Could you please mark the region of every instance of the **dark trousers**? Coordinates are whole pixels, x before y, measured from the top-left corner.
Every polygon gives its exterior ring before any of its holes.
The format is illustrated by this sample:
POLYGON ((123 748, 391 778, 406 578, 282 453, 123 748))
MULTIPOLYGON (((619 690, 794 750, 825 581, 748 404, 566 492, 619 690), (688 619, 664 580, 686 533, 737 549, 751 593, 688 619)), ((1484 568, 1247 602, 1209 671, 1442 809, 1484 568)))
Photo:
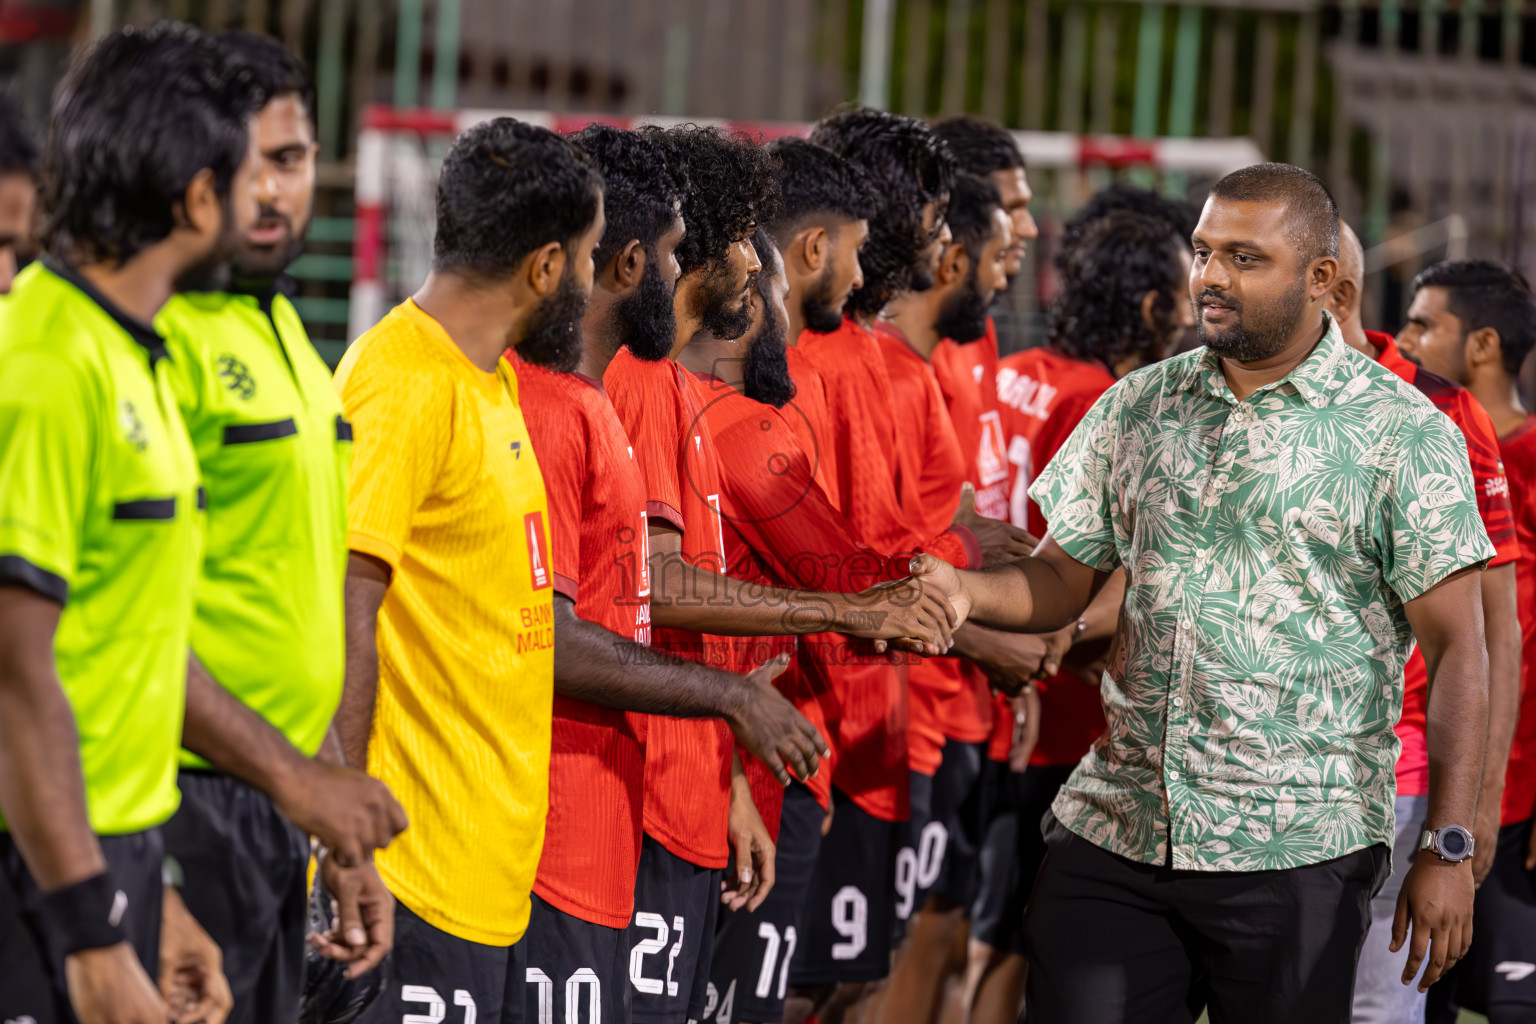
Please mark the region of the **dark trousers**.
MULTIPOLYGON (((39 1024, 72 1024, 76 1021, 69 1001, 64 963, 48 951, 36 912, 41 894, 8 833, 0 833, 0 1021, 39 1024)), ((151 981, 157 981, 163 894, 162 875, 164 848, 159 828, 129 835, 97 837, 114 884, 128 899, 122 925, 151 981)))
POLYGON ((181 807, 164 828, 166 851, 180 863, 184 878, 181 893, 188 910, 222 949, 224 969, 235 1003, 227 1024, 288 1024, 298 1016, 305 967, 308 914, 307 870, 310 852, 309 838, 281 815, 267 796, 233 777, 214 772, 183 770, 177 779, 182 795, 181 807))
POLYGON ((1207 1007, 1211 1024, 1349 1024, 1356 962, 1369 924, 1369 900, 1388 874, 1388 848, 1376 845, 1327 862, 1288 870, 1234 873, 1184 871, 1138 863, 1110 853, 1075 835, 1048 814, 1044 823, 1048 851, 1031 896, 1025 926, 1029 961, 1026 1014, 1029 1024, 1189 1024, 1207 1007))

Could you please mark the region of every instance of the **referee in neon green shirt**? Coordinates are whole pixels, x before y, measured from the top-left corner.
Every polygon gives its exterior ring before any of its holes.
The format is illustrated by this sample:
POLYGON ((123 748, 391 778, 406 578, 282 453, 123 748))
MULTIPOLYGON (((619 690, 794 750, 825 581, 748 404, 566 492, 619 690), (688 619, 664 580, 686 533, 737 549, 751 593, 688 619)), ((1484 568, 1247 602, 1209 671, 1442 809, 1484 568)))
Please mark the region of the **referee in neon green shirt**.
POLYGON ((59 88, 44 158, 43 237, 50 257, 25 269, 0 307, 0 837, 0 1019, 51 1024, 166 1024, 169 1008, 152 980, 166 963, 183 967, 179 997, 197 1019, 220 1020, 229 1004, 216 949, 162 880, 162 825, 177 808, 176 765, 182 730, 187 650, 201 541, 200 487, 194 451, 176 407, 164 343, 150 323, 173 291, 225 273, 233 232, 254 224, 264 171, 251 150, 251 116, 262 102, 248 75, 233 74, 210 40, 183 26, 170 25, 109 35, 78 63, 59 88))
POLYGON ((405 825, 404 813, 383 783, 348 767, 329 728, 342 690, 345 661, 343 586, 347 556, 347 484, 353 436, 329 374, 281 287, 280 276, 302 247, 314 193, 313 87, 304 66, 284 45, 269 37, 241 32, 219 36, 221 50, 250 69, 267 100, 255 119, 255 147, 276 185, 236 248, 229 287, 219 291, 185 293, 170 300, 156 320, 172 356, 173 378, 207 492, 207 534, 191 638, 187 715, 180 775, 182 807, 165 829, 167 848, 183 869, 182 897, 221 947, 234 1001, 230 1024, 291 1024, 298 1014, 305 963, 310 833, 325 844, 321 873, 339 908, 338 922, 322 948, 359 974, 376 966, 392 944, 393 904, 370 858, 405 825))

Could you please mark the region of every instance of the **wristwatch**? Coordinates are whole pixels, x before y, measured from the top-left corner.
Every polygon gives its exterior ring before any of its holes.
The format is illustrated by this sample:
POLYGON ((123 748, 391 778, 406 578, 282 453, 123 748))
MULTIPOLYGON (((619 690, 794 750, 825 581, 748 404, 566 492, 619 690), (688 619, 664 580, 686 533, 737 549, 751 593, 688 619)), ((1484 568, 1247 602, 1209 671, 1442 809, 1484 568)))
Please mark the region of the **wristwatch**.
POLYGON ((1432 851, 1443 860, 1452 863, 1459 863, 1472 857, 1475 843, 1472 833, 1464 827, 1452 824, 1433 830, 1424 830, 1418 849, 1432 851))

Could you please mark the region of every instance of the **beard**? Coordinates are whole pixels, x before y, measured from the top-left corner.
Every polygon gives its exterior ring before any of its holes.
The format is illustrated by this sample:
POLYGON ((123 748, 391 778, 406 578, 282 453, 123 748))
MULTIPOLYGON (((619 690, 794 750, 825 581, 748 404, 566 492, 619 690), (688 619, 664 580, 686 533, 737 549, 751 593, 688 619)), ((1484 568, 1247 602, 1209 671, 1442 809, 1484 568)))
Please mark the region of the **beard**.
POLYGON ((295 230, 291 220, 271 207, 262 206, 257 223, 258 227, 280 222, 286 231, 286 240, 270 245, 254 246, 242 238, 236 250, 232 263, 233 274, 238 280, 265 281, 277 278, 302 252, 304 245, 304 232, 295 230))
POLYGON ((829 264, 822 274, 801 299, 801 312, 806 328, 816 333, 824 334, 833 333, 841 327, 843 319, 842 305, 832 291, 833 267, 829 264))
POLYGON ((759 331, 749 345, 743 367, 744 392, 745 396, 780 409, 795 396, 796 388, 788 367, 786 349, 787 326, 776 314, 772 305, 765 302, 763 306, 764 319, 759 331))
POLYGON ((644 363, 658 361, 670 355, 676 329, 676 319, 673 302, 673 292, 661 278, 659 264, 653 259, 648 259, 641 280, 633 293, 616 303, 613 308, 614 326, 619 343, 644 363))
POLYGON ((1193 302, 1199 341, 1217 355, 1242 363, 1256 362, 1272 357, 1284 349, 1303 314, 1306 306, 1306 280, 1298 279, 1294 285, 1272 304, 1257 309, 1245 315, 1243 303, 1235 298, 1204 292, 1193 302), (1219 328, 1207 325, 1199 299, 1208 297, 1215 298, 1236 313, 1236 323, 1219 328))
POLYGON ((746 286, 737 292, 731 269, 728 264, 708 273, 700 288, 699 301, 703 306, 700 316, 702 327, 718 340, 735 340, 741 338, 751 326, 752 317, 748 294, 755 281, 749 276, 746 286))
POLYGON ((935 322, 935 328, 940 336, 960 344, 969 344, 981 340, 986 334, 986 321, 991 298, 982 293, 978 285, 976 272, 973 266, 960 290, 946 302, 935 322))
POLYGON ((519 357, 531 363, 556 372, 572 372, 580 362, 582 347, 581 320, 587 300, 568 268, 555 294, 542 302, 531 318, 522 340, 514 347, 519 357))

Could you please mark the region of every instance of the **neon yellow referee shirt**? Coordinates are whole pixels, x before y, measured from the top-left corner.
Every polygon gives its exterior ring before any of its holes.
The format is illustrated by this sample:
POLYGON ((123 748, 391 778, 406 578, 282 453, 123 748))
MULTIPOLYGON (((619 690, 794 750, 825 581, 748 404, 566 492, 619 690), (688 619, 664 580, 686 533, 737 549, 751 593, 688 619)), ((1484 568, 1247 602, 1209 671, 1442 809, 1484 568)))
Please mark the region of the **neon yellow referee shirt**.
POLYGON ((33 589, 63 606, 54 642, 57 673, 76 717, 91 827, 99 834, 130 834, 164 823, 179 805, 176 771, 184 708, 187 654, 201 537, 197 465, 170 383, 164 345, 154 330, 121 312, 71 269, 36 263, 22 272, 0 310, 0 581, 33 589))
MULTIPOLYGON (((172 356, 172 378, 196 453, 207 494, 207 532, 192 632, 192 649, 218 682, 263 717, 309 757, 318 751, 339 702, 344 676, 343 586, 347 559, 347 485, 352 437, 328 368, 315 351, 291 302, 278 292, 260 294, 196 293, 174 296, 155 320, 172 356)), ((182 764, 201 767, 207 763, 183 751, 182 764)))

